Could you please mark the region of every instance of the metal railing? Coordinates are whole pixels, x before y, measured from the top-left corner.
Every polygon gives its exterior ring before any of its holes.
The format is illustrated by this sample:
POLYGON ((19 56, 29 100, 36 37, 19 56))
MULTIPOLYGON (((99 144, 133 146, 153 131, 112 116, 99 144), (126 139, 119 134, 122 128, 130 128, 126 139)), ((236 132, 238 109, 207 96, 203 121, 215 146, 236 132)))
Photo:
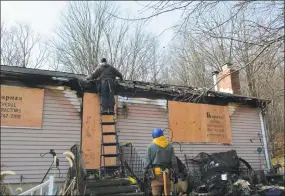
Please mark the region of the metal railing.
POLYGON ((122 153, 123 158, 122 156, 123 161, 127 163, 129 167, 136 176, 137 177, 141 180, 143 179, 143 174, 144 162, 143 160, 137 152, 135 148, 131 142, 126 144, 120 145, 120 149, 122 153))
POLYGON ((50 176, 49 178, 50 179, 46 181, 41 184, 34 187, 18 195, 35 195, 33 194, 39 190, 40 192, 39 196, 40 195, 43 195, 43 188, 47 186, 48 186, 48 195, 53 195, 54 180, 54 176, 50 176))

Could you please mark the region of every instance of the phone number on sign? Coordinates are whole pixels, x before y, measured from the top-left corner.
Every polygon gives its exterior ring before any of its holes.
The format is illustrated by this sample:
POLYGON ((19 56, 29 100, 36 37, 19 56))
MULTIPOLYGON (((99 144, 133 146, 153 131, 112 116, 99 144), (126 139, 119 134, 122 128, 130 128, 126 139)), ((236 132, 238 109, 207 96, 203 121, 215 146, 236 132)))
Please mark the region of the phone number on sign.
POLYGON ((6 118, 19 119, 21 118, 21 115, 19 114, 1 114, 1 118, 6 118))

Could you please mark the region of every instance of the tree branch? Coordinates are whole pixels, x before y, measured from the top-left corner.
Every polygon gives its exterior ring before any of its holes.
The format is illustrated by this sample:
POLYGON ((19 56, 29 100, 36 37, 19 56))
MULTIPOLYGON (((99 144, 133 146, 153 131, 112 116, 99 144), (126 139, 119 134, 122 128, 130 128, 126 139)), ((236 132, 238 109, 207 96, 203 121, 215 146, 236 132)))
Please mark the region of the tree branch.
MULTIPOLYGON (((248 66, 252 65, 253 62, 268 48, 274 43, 277 41, 274 41, 270 43, 264 47, 263 48, 250 62, 238 69, 230 73, 225 75, 219 79, 216 83, 209 88, 196 98, 196 100, 202 97, 206 94, 213 88, 218 84, 225 78, 230 75, 243 69, 247 67, 248 66)), ((280 36, 278 40, 280 39, 284 39, 284 36, 280 36)))

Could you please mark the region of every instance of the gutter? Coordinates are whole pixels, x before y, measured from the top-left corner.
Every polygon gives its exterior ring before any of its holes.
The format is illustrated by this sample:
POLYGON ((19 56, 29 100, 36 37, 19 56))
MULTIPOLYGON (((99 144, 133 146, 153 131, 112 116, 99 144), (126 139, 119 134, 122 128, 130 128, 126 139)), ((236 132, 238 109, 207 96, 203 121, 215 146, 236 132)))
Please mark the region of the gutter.
POLYGON ((262 110, 259 113, 260 120, 261 126, 261 131, 263 140, 263 144, 265 156, 266 159, 267 169, 271 169, 270 159, 268 149, 267 136, 266 138, 267 133, 266 135, 265 125, 264 116, 262 110))

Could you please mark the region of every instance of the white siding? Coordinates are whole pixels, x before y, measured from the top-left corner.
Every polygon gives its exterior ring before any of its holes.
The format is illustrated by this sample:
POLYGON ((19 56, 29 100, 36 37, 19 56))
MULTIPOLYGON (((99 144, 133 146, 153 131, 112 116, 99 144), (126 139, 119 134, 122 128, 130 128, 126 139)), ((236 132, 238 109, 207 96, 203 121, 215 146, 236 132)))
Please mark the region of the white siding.
MULTIPOLYGON (((233 149, 237 151, 237 155, 249 162, 254 169, 260 169, 260 162, 263 166, 265 163, 265 158, 263 153, 259 156, 256 149, 263 146, 257 138, 259 132, 261 135, 261 127, 258 113, 259 109, 243 106, 229 105, 233 141, 233 145, 215 144, 204 144, 184 143, 180 143, 182 150, 180 153, 180 148, 178 144, 173 144, 177 156, 185 163, 185 158, 184 154, 186 154, 188 158, 193 158, 200 152, 212 153, 219 152, 224 152, 233 149), (251 143, 250 138, 255 138, 251 143)), ((137 103, 127 103, 128 113, 127 119, 122 114, 122 109, 119 108, 118 122, 117 127, 119 131, 119 142, 132 142, 137 151, 143 159, 144 158, 147 147, 152 140, 151 133, 154 127, 163 128, 168 127, 168 114, 166 108, 154 101, 149 102, 137 103)), ((119 101, 119 106, 122 105, 119 101)))
MULTIPOLYGON (((42 129, 20 128, 1 128, 1 165, 5 166, 3 169, 11 170, 16 172, 16 175, 7 177, 5 182, 14 183, 19 183, 21 174, 23 177, 23 183, 39 183, 50 165, 52 160, 51 155, 47 155, 44 157, 40 157, 40 153, 48 152, 50 149, 54 149, 60 161, 59 166, 61 170, 61 175, 66 176, 68 165, 67 161, 62 154, 64 151, 68 151, 72 145, 76 143, 80 144, 81 132, 80 105, 80 101, 76 96, 76 94, 70 91, 65 91, 45 89, 43 115, 43 120, 42 129)), ((65 178, 58 179, 57 177, 56 181, 63 181, 65 178)))
MULTIPOLYGON (((122 114, 122 108, 120 107, 122 104, 119 99, 118 121, 117 125, 119 140, 119 142, 132 142, 136 149, 139 154, 144 155, 147 148, 148 144, 150 144, 152 140, 152 130, 155 128, 161 128, 163 129, 168 128, 168 115, 166 107, 166 103, 146 101, 139 103, 133 98, 126 102, 127 106, 128 114, 126 119, 122 114)), ((168 135, 168 131, 165 131, 167 137, 168 135)))
POLYGON ((259 132, 261 134, 261 129, 260 122, 258 114, 259 110, 257 109, 245 107, 237 107, 232 114, 230 119, 231 121, 231 125, 233 141, 233 145, 213 144, 192 144, 182 143, 181 145, 183 150, 181 153, 178 145, 174 145, 175 151, 180 159, 185 162, 184 154, 186 154, 188 158, 193 158, 200 152, 212 153, 219 152, 224 152, 232 149, 237 151, 238 156, 246 160, 255 169, 260 169, 260 164, 265 165, 265 158, 263 153, 259 156, 257 149, 258 147, 262 147, 262 145, 257 137, 259 132), (251 138, 256 138, 251 141, 250 143, 251 138))

